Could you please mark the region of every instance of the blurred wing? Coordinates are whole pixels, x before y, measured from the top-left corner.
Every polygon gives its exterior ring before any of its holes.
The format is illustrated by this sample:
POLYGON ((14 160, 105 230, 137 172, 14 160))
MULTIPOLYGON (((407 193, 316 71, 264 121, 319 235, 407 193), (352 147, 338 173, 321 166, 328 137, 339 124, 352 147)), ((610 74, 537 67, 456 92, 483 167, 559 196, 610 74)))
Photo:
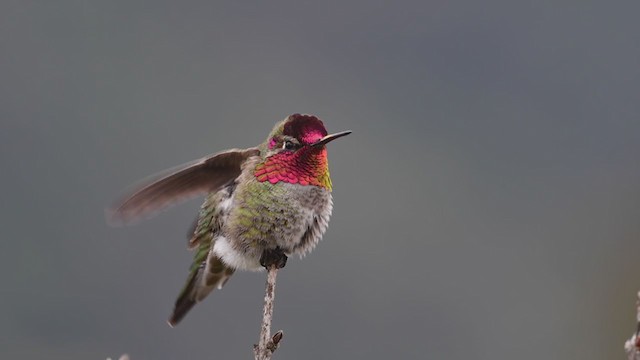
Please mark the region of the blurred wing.
POLYGON ((259 155, 259 149, 255 148, 235 149, 212 155, 177 167, 168 174, 142 187, 109 211, 108 218, 111 224, 125 223, 156 212, 176 203, 192 198, 207 192, 215 191, 240 175, 243 162, 249 157, 259 155))

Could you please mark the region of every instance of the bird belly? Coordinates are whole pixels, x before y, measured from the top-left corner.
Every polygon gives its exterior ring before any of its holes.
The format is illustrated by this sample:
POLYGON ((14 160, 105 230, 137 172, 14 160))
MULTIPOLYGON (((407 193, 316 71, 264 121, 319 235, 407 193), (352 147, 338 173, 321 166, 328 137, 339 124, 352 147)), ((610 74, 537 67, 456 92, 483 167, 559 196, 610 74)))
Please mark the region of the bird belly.
POLYGON ((285 246, 289 249, 289 253, 301 256, 302 257, 309 253, 320 241, 328 226, 332 210, 332 199, 330 191, 324 188, 312 186, 304 186, 305 196, 298 197, 299 205, 301 210, 301 220, 298 229, 298 233, 292 236, 289 241, 285 246))
POLYGON ((233 199, 234 203, 223 228, 222 236, 215 242, 214 251, 229 266, 242 269, 260 269, 259 260, 264 250, 279 248, 289 255, 293 254, 303 256, 315 247, 327 228, 332 206, 330 191, 322 187, 280 183, 276 184, 252 183, 248 189, 238 188, 233 199))
POLYGON ((212 250, 214 254, 220 258, 226 265, 235 269, 257 271, 262 269, 259 260, 261 254, 254 251, 246 251, 242 250, 237 247, 238 242, 230 241, 226 236, 218 236, 215 240, 214 246, 212 250))
POLYGON ((312 250, 320 240, 327 228, 332 209, 332 201, 330 191, 324 188, 315 186, 306 186, 295 184, 283 184, 285 188, 288 188, 290 196, 285 210, 280 210, 287 216, 278 219, 273 230, 273 238, 271 246, 279 247, 289 255, 298 255, 302 257, 312 250))

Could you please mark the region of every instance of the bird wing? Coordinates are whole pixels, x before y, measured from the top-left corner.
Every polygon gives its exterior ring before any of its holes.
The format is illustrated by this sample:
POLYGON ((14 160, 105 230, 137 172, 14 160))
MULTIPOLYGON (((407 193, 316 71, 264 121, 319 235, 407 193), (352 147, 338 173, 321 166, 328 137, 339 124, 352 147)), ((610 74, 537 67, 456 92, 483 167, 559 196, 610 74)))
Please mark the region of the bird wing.
POLYGON ((149 181, 117 204, 112 210, 108 210, 108 221, 113 224, 126 223, 157 212, 174 204, 197 196, 207 192, 214 192, 240 175, 244 161, 251 156, 257 156, 260 152, 258 148, 250 148, 248 149, 234 149, 215 154, 171 169, 159 176, 155 176, 153 181, 149 181))

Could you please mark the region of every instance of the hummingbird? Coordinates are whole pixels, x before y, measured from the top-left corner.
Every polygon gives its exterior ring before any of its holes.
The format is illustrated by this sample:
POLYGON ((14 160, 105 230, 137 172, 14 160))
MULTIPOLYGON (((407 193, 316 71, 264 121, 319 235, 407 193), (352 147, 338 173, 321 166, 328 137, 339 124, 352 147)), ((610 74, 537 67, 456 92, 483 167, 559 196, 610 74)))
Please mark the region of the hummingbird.
POLYGON ((139 188, 110 210, 108 216, 112 223, 125 223, 151 215, 178 202, 203 195, 205 200, 188 235, 188 249, 194 250, 194 258, 185 284, 176 301, 167 323, 174 328, 196 304, 206 298, 215 288, 222 289, 236 270, 260 270, 271 266, 284 267, 290 255, 305 256, 316 246, 327 229, 332 211, 332 184, 329 172, 326 144, 352 132, 345 131, 329 135, 322 121, 316 116, 296 113, 277 123, 264 142, 256 147, 226 150, 173 168, 139 188))

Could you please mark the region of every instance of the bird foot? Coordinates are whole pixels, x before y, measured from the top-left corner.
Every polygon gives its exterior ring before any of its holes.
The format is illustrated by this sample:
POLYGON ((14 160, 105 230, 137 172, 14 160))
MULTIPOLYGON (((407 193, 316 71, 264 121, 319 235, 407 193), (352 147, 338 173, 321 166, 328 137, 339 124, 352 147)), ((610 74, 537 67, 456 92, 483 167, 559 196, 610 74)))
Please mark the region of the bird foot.
POLYGON ((278 247, 274 249, 265 249, 262 254, 260 258, 260 264, 268 270, 271 266, 275 266, 278 269, 285 267, 288 258, 281 249, 278 247))

